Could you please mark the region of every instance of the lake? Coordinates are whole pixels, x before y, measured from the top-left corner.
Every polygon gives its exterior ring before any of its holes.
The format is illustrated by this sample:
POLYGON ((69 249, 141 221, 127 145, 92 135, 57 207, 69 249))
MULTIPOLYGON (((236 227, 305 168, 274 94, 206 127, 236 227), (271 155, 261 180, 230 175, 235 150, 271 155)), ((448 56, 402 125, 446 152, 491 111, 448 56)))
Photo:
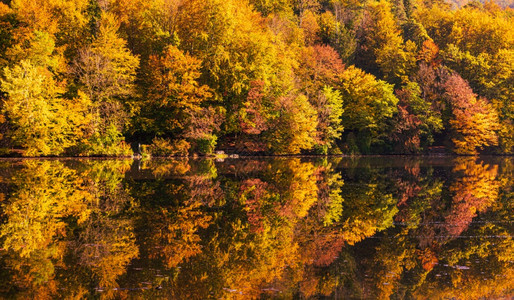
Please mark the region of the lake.
POLYGON ((78 298, 263 299, 375 299, 508 298, 514 295, 514 201, 513 197, 514 158, 510 157, 379 157, 331 158, 288 157, 270 158, 151 160, 0 160, 0 295, 4 298, 30 299, 78 298))

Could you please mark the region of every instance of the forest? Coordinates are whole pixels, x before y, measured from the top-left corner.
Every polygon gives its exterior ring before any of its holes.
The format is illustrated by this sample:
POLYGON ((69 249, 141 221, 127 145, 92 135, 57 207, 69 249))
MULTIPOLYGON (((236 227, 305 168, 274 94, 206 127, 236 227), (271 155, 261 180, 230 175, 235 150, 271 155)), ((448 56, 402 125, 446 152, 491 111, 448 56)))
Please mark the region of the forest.
POLYGON ((512 154, 514 149, 514 10, 508 1, 496 2, 425 0, 62 0, 1 0, 0 5, 0 156, 128 156, 135 153, 152 156, 210 155, 218 151, 247 154, 423 154, 437 152, 465 155, 487 154, 512 154))

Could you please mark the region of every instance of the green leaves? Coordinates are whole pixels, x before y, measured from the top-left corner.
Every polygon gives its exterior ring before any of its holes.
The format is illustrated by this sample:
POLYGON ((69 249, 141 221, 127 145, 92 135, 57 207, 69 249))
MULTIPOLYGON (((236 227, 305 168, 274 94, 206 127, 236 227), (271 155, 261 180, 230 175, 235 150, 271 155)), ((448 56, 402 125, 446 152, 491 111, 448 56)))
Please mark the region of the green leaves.
POLYGON ((342 73, 341 86, 340 90, 344 101, 343 125, 349 130, 362 131, 366 130, 372 132, 375 137, 385 130, 387 119, 391 117, 396 110, 396 105, 398 101, 393 92, 393 86, 381 80, 377 80, 375 76, 368 74, 357 68, 351 66, 342 73))

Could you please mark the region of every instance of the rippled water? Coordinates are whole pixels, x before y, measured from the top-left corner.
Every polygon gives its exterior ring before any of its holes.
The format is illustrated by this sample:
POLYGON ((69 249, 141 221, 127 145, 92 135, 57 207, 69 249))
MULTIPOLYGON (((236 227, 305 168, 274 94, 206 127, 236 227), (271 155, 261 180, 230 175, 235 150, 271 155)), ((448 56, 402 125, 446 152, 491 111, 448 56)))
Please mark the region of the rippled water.
POLYGON ((0 162, 0 295, 4 298, 138 298, 213 299, 290 298, 370 299, 509 298, 514 296, 514 200, 513 196, 514 158, 369 157, 365 158, 304 158, 134 161, 130 160, 33 160, 0 162))

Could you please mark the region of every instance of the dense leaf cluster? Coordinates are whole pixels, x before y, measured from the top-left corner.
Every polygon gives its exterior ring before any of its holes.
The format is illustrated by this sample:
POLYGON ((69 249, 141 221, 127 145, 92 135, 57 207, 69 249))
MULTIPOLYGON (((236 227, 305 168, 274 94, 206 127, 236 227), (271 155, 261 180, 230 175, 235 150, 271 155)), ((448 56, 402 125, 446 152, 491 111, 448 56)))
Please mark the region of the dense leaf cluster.
POLYGON ((68 155, 129 155, 134 150, 152 155, 212 154, 216 149, 239 153, 286 154, 313 153, 317 154, 422 153, 441 148, 468 155, 485 151, 491 153, 514 153, 514 54, 513 11, 491 2, 453 6, 443 1, 401 0, 362 1, 358 0, 101 0, 50 0, 35 2, 31 0, 14 0, 0 6, 0 82, 2 153, 14 150, 27 156, 68 155))

